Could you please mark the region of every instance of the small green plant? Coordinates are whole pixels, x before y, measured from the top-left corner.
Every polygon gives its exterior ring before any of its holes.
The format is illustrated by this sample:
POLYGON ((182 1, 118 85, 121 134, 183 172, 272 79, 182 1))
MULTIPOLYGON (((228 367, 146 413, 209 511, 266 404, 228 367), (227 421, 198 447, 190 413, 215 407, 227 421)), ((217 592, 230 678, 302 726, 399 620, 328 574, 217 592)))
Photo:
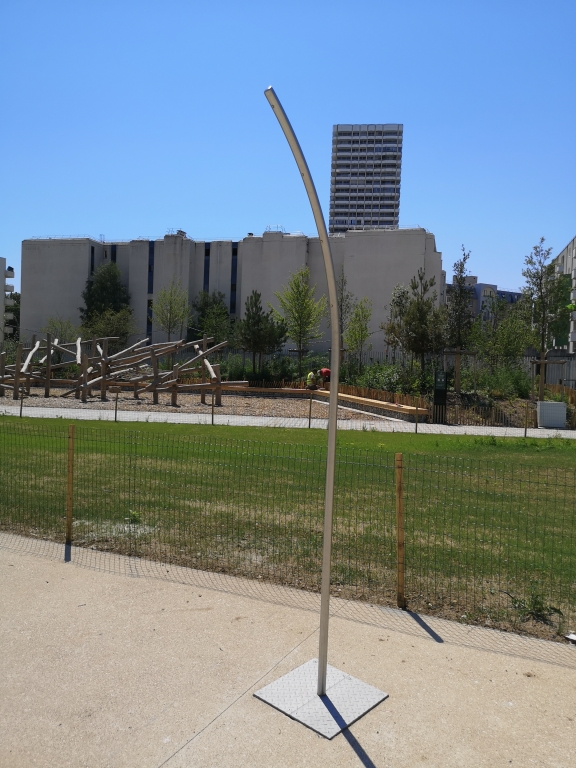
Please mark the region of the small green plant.
POLYGON ((538 586, 536 582, 531 582, 529 596, 525 599, 516 597, 508 592, 503 591, 510 599, 514 610, 518 613, 521 621, 525 622, 531 619, 536 622, 540 622, 550 626, 554 625, 551 618, 554 614, 563 619, 563 612, 558 608, 550 605, 546 605, 543 597, 538 590, 538 586))
POLYGON ((129 517, 125 519, 132 525, 137 525, 141 523, 141 516, 139 512, 131 510, 129 510, 129 517))

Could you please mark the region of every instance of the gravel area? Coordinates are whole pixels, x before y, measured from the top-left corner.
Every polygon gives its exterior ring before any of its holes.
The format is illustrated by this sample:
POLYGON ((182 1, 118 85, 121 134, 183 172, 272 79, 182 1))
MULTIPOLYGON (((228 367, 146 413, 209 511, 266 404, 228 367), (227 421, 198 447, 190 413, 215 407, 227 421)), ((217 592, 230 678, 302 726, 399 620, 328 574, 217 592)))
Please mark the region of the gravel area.
MULTIPOLYGON (((215 415, 262 416, 288 418, 309 418, 309 399, 305 397, 274 395, 245 395, 222 393, 222 407, 215 407, 215 415)), ((132 392, 126 391, 118 395, 118 411, 143 411, 177 413, 198 413, 209 414, 211 410, 211 395, 207 394, 205 406, 200 401, 200 394, 178 394, 178 407, 170 406, 171 393, 159 393, 159 405, 153 405, 151 393, 143 393, 137 401, 132 392)), ((102 402, 99 395, 89 398, 86 404, 72 395, 63 399, 57 389, 49 398, 44 398, 44 389, 32 387, 30 397, 25 397, 24 404, 25 408, 34 407, 72 408, 83 410, 115 410, 115 394, 109 394, 107 401, 102 402)), ((382 421, 377 416, 344 407, 338 407, 338 420, 382 421)), ((312 400, 312 419, 324 419, 328 417, 328 400, 322 401, 312 400)), ((18 402, 7 397, 0 399, 0 405, 18 405, 18 402)))

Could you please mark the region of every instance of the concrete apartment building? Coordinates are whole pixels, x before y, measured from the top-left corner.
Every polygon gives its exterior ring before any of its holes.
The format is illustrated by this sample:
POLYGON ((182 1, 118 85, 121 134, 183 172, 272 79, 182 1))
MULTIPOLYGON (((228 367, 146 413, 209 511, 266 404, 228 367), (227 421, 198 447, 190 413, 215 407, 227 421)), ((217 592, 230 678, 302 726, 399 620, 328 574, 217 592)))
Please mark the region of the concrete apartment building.
MULTIPOLYGON (((465 279, 466 285, 471 289, 469 306, 474 317, 482 315, 485 320, 489 319, 492 311, 492 304, 494 300, 499 299, 504 301, 509 304, 515 304, 520 298, 522 293, 500 289, 494 284, 479 283, 477 276, 468 275, 465 279)), ((449 303, 452 285, 448 285, 446 295, 449 303)))
MULTIPOLYGON (((569 275, 571 279, 571 293, 570 295, 571 303, 576 303, 576 236, 568 244, 552 261, 555 266, 557 273, 562 274, 569 275)), ((570 354, 576 354, 576 312, 572 312, 571 317, 567 348, 570 354)))
MULTIPOLYGON (((312 284, 316 285, 317 296, 328 293, 319 238, 280 232, 266 232, 260 236, 249 236, 239 241, 196 241, 181 231, 155 240, 136 240, 112 243, 85 238, 24 240, 22 244, 21 336, 25 339, 40 333, 50 317, 59 316, 79 325, 82 292, 90 274, 102 263, 115 262, 129 291, 139 338, 150 337, 154 342, 163 340, 166 336, 153 325, 153 298, 172 280, 180 280, 187 291, 190 303, 201 290, 222 292, 232 317, 242 317, 246 299, 254 289, 261 293, 263 306, 279 304, 273 294, 287 284, 290 276, 303 266, 309 266, 312 284)), ((428 277, 435 276, 439 303, 445 301, 445 274, 442 270, 441 253, 436 250, 434 235, 421 228, 397 229, 351 231, 330 237, 336 275, 343 268, 348 281, 348 289, 358 298, 368 297, 373 303, 372 340, 374 351, 384 349, 383 334, 377 328, 385 319, 392 290, 398 282, 407 285, 422 267, 428 277)), ((316 349, 327 349, 329 332, 325 326, 325 339, 316 349)))
POLYGON ((14 300, 5 295, 14 292, 14 286, 5 280, 14 278, 14 268, 6 265, 6 258, 0 257, 0 345, 4 342, 5 337, 13 333, 13 327, 5 325, 6 321, 12 320, 13 316, 9 308, 14 305, 14 300))
POLYGON ((351 228, 398 227, 399 217, 403 124, 340 124, 333 127, 329 222, 329 230, 331 234, 343 232, 351 228))

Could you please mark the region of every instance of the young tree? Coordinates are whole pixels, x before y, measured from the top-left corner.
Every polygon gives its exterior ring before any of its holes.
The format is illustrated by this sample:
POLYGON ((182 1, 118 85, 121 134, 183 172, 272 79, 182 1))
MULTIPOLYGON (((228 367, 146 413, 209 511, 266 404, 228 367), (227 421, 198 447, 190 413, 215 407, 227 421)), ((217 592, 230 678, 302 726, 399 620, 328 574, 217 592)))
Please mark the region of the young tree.
POLYGON ((42 330, 43 333, 50 333, 54 342, 57 338, 60 344, 65 343, 63 344, 74 342, 81 334, 81 329, 68 319, 61 318, 60 316, 54 316, 48 318, 46 325, 42 330))
POLYGON ((454 277, 453 282, 447 294, 447 340, 449 344, 457 348, 465 347, 473 322, 473 317, 471 304, 472 288, 466 284, 467 268, 467 263, 470 257, 470 251, 467 252, 462 244, 462 257, 453 264, 454 277))
POLYGON ((237 322, 237 333, 241 348, 244 349, 252 354, 252 371, 255 372, 256 368, 256 354, 261 350, 263 342, 263 337, 266 314, 263 309, 261 302, 261 294, 254 289, 251 294, 246 298, 245 307, 244 318, 237 322))
POLYGON ((392 348, 393 352, 394 362, 397 348, 406 348, 406 341, 404 323, 405 316, 410 302, 410 293, 407 287, 401 284, 397 284, 393 289, 389 308, 389 315, 387 321, 380 325, 380 329, 384 331, 386 343, 392 348))
POLYGON ((194 318, 195 330, 210 336, 214 336, 217 343, 227 339, 230 335, 231 331, 229 314, 225 302, 225 294, 218 291, 209 292, 201 291, 197 296, 192 303, 192 308, 194 312, 194 318))
MULTIPOLYGON (((367 342, 372 334, 369 329, 369 325, 372 314, 372 302, 367 298, 362 298, 355 306, 349 321, 346 332, 344 335, 344 340, 350 352, 357 355, 360 371, 362 366, 362 356, 367 342)), ((371 343, 367 348, 371 350, 371 343)))
POLYGON ((413 277, 410 284, 411 294, 410 301, 404 317, 404 326, 407 348, 416 356, 420 358, 420 366, 423 374, 425 366, 425 355, 430 352, 439 351, 443 346, 445 335, 445 317, 441 308, 434 308, 437 296, 436 291, 430 293, 430 289, 435 286, 435 277, 426 280, 424 269, 419 268, 417 278, 413 277))
POLYGON ((487 317, 478 316, 472 326, 470 337, 471 344, 477 351, 482 359, 488 363, 490 370, 493 373, 499 364, 504 363, 508 368, 518 363, 524 353, 525 349, 533 343, 533 334, 531 326, 531 309, 529 303, 523 300, 513 305, 509 305, 502 299, 494 299, 488 308, 487 317))
POLYGON ((191 315, 187 292, 182 287, 181 282, 172 280, 168 286, 159 291, 156 298, 153 303, 153 316, 154 324, 166 333, 170 342, 173 333, 178 331, 181 339, 186 329, 191 315))
POLYGON ((273 354, 281 348, 286 339, 286 329, 283 322, 275 320, 272 310, 264 312, 261 302, 261 294, 254 289, 251 294, 246 300, 244 317, 238 324, 238 336, 241 348, 252 353, 252 371, 256 372, 256 354, 259 354, 259 371, 262 372, 262 354, 273 354))
POLYGON ((325 315, 327 306, 326 297, 322 296, 317 302, 315 298, 315 286, 310 287, 309 282, 310 273, 308 267, 304 267, 291 276, 287 286, 281 291, 274 293, 280 304, 280 311, 272 309, 275 318, 285 324, 287 336, 293 340, 297 347, 298 355, 299 376, 302 377, 302 359, 304 350, 311 340, 321 338, 320 327, 320 322, 325 315))
POLYGON ((110 341, 109 346, 109 353, 113 353, 121 350, 126 347, 129 336, 139 332, 132 318, 132 312, 130 308, 125 307, 117 312, 112 309, 108 309, 102 312, 93 314, 90 320, 83 323, 80 329, 83 335, 91 337, 101 338, 110 337, 118 337, 117 341, 110 341))
POLYGON ((347 286, 348 282, 342 265, 340 273, 336 281, 337 295, 338 312, 340 335, 341 358, 342 358, 344 342, 343 341, 349 322, 357 303, 355 296, 348 290, 347 286))
POLYGON ((130 295, 127 289, 121 282, 121 272, 116 263, 108 263, 100 266, 87 280, 82 296, 85 306, 80 308, 81 319, 83 324, 92 320, 93 316, 101 314, 109 310, 117 312, 130 307, 130 295))
MULTIPOLYGON (((541 237, 538 244, 534 246, 531 253, 525 257, 525 267, 521 272, 526 281, 522 290, 525 300, 530 304, 532 311, 532 324, 536 343, 543 361, 553 341, 554 329, 563 321, 568 323, 569 315, 569 310, 566 305, 565 288, 565 282, 562 275, 556 274, 554 265, 548 262, 552 249, 544 247, 545 238, 541 237)), ((539 391, 539 399, 544 400, 545 373, 543 369, 540 374, 539 391)))

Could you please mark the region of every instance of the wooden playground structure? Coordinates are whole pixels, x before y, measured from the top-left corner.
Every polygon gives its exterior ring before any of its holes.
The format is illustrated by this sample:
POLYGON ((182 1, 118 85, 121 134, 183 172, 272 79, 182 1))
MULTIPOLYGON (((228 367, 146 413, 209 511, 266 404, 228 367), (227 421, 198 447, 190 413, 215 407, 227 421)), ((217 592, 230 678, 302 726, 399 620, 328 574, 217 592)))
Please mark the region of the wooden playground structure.
MULTIPOLYGON (((74 385, 61 394, 63 398, 73 395, 84 402, 98 390, 102 401, 106 401, 108 389, 133 388, 134 398, 138 399, 141 393, 152 392, 153 404, 158 404, 159 392, 170 392, 172 406, 177 406, 178 393, 200 391, 202 403, 205 403, 206 390, 212 390, 217 406, 221 405, 222 384, 219 364, 210 364, 208 356, 226 346, 228 341, 213 345, 214 338, 205 336, 201 339, 189 342, 182 340, 149 344, 146 338, 114 354, 108 354, 109 342, 118 341, 117 337, 95 338, 83 341, 80 336, 74 343, 60 343, 48 333, 42 341, 35 341, 24 359, 23 344, 17 346, 15 364, 6 364, 6 352, 0 353, 0 398, 12 391, 12 399, 17 400, 25 393, 29 395, 31 386, 44 387, 44 397, 49 398, 53 386, 74 385), (54 373, 76 364, 80 372, 76 380, 54 378, 54 373), (188 349, 194 356, 182 362, 173 365, 174 355, 181 356, 188 349), (190 377, 199 377, 199 383, 190 383, 190 377), (163 360, 167 362, 169 367, 160 367, 163 360)), ((233 389, 248 386, 248 381, 234 381, 225 383, 224 389, 233 389)))

